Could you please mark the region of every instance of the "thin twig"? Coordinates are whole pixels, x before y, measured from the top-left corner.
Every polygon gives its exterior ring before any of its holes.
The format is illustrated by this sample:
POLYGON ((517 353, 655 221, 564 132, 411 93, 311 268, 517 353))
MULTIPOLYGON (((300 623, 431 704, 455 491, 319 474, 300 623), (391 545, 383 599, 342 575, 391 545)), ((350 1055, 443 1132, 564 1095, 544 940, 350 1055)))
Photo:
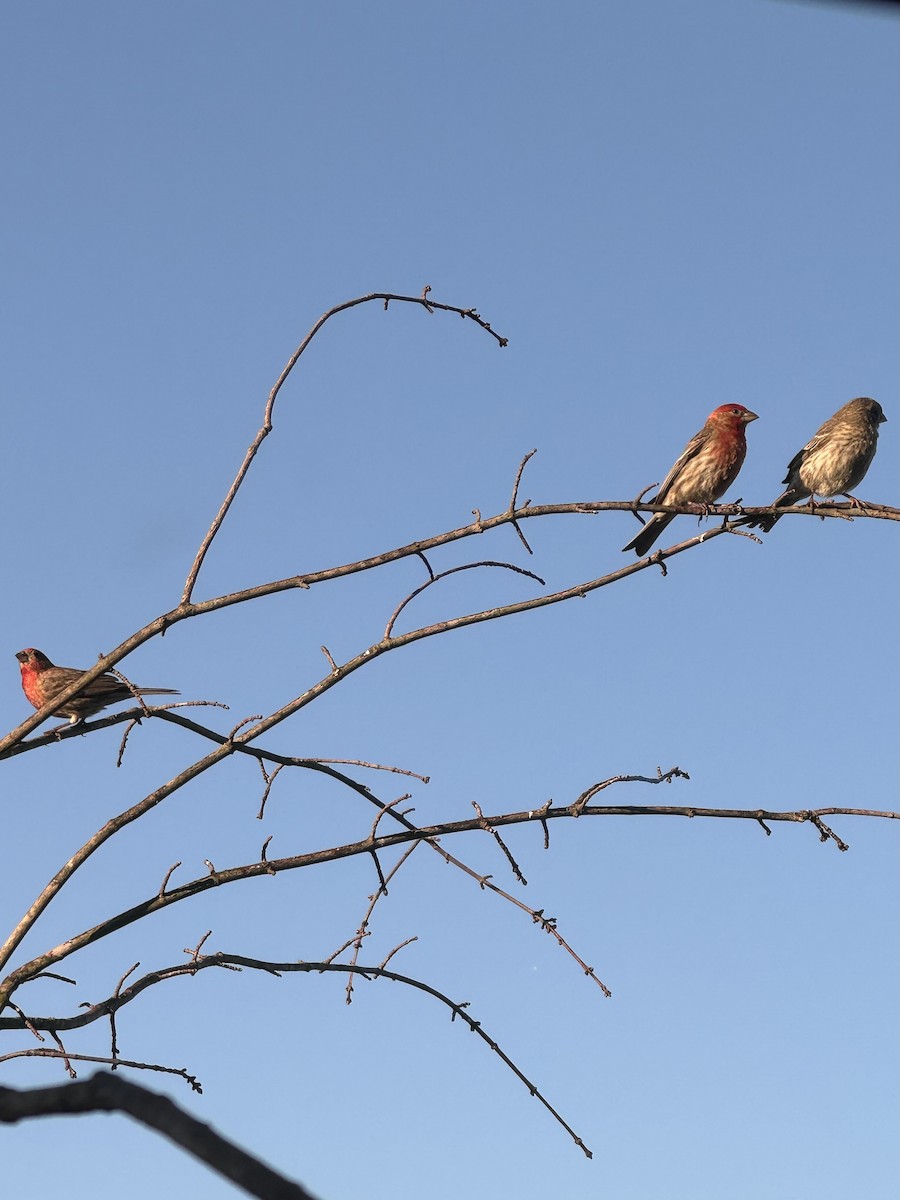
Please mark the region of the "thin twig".
MULTIPOLYGON (((508 512, 514 529, 527 553, 534 555, 533 551, 516 519, 516 512, 518 501, 518 492, 523 472, 527 463, 537 452, 536 447, 524 456, 518 468, 513 487, 508 512)), ((530 501, 526 501, 524 507, 527 507, 530 501)))
POLYGON ((159 899, 165 898, 166 888, 170 879, 173 874, 183 863, 179 860, 169 868, 161 884, 157 894, 159 899))
MULTIPOLYGON (((195 1076, 190 1075, 184 1068, 176 1068, 135 1060, 120 1059, 115 1063, 110 1057, 67 1052, 63 1049, 56 1050, 46 1049, 29 1049, 10 1052, 0 1056, 0 1062, 8 1061, 24 1057, 30 1058, 35 1057, 54 1059, 62 1059, 67 1066, 67 1072, 71 1078, 76 1078, 76 1074, 71 1067, 71 1062, 82 1062, 112 1066, 126 1067, 138 1070, 143 1070, 176 1076, 185 1080, 196 1094, 202 1094, 202 1086, 195 1076)), ((7 1090, 0 1087, 0 1094, 7 1090)))
POLYGON ((466 309, 426 299, 427 290, 417 297, 388 293, 372 293, 334 306, 319 318, 290 357, 270 393, 265 407, 262 425, 250 444, 234 479, 197 552, 184 586, 181 603, 189 604, 200 571, 211 544, 218 533, 261 445, 272 430, 275 404, 279 392, 299 359, 313 339, 329 319, 356 306, 379 300, 387 307, 390 301, 419 305, 429 312, 437 310, 456 313, 471 320, 485 330, 503 347, 507 345, 507 340, 493 331, 489 323, 483 320, 474 309, 466 309))
POLYGON ((481 828, 492 835, 507 859, 514 876, 523 886, 527 886, 527 881, 509 849, 495 829, 484 817, 482 810, 476 801, 471 801, 481 822, 481 828))
POLYGON ((358 759, 340 758, 325 758, 312 757, 296 760, 296 765, 306 765, 316 763, 357 766, 369 769, 401 775, 417 779, 424 784, 430 783, 430 776, 420 774, 412 770, 358 759))
POLYGON ((488 568, 502 568, 525 576, 545 587, 545 581, 534 573, 511 563, 496 561, 481 561, 461 565, 448 569, 435 575, 408 594, 395 609, 388 622, 384 634, 384 641, 390 640, 393 635, 393 628, 400 614, 410 602, 438 582, 454 574, 483 567, 488 568))
POLYGON ((273 783, 280 772, 284 768, 285 764, 278 764, 270 775, 266 771, 260 759, 260 765, 262 768, 265 781, 264 792, 262 796, 259 809, 257 815, 257 819, 262 820, 264 815, 265 808, 273 783))
POLYGON ((320 648, 322 652, 329 664, 332 674, 338 674, 339 669, 326 645, 322 645, 320 648))
POLYGON ((379 965, 378 969, 383 970, 395 955, 402 949, 418 940, 417 936, 411 936, 400 943, 392 949, 379 965))
MULTIPOLYGON (((387 896, 387 884, 396 874, 420 843, 415 843, 404 851, 389 872, 386 878, 382 875, 379 864, 379 887, 369 898, 369 906, 360 923, 356 935, 348 945, 352 945, 351 964, 356 965, 363 939, 369 936, 369 923, 376 905, 382 896, 387 896)), ((354 976, 351 972, 348 976, 345 991, 347 1005, 352 1002, 353 982, 354 976)))
MULTIPOLYGON (((50 1035, 57 1044, 58 1050, 57 1054, 49 1050, 31 1050, 25 1052, 27 1056, 56 1057, 62 1060, 66 1072, 72 1080, 77 1077, 71 1061, 73 1057, 77 1060, 81 1058, 80 1054, 70 1056, 66 1050, 56 1030, 50 1029, 50 1035)), ((1 1057, 0 1061, 4 1061, 1 1057)))

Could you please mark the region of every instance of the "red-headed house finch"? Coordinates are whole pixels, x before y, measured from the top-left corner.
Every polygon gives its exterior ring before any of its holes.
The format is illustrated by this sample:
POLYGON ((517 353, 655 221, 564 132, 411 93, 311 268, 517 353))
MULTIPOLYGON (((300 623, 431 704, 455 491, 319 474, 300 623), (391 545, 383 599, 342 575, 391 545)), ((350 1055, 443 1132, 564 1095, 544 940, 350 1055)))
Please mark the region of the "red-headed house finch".
MULTIPOLYGON (((655 503, 675 505, 688 504, 709 505, 723 495, 737 477, 746 456, 746 424, 758 418, 756 414, 739 404, 724 404, 715 409, 708 417, 703 427, 690 441, 671 469, 654 499, 655 503)), ((622 550, 634 549, 639 557, 645 554, 677 514, 671 513, 655 513, 637 535, 622 550)))
MULTIPOLYGON (((772 507, 790 507, 808 498, 812 508, 814 495, 826 497, 844 496, 855 504, 860 503, 848 494, 863 480, 876 452, 880 424, 887 420, 879 403, 870 397, 858 397, 848 402, 824 423, 814 436, 790 462, 783 482, 788 487, 773 503, 772 507)), ((768 532, 780 518, 779 513, 741 521, 768 532)))
MULTIPOLYGON (((26 648, 15 654, 20 666, 23 690, 29 702, 38 710, 84 674, 84 670, 55 666, 40 649, 26 648)), ((164 688, 135 688, 133 692, 115 676, 105 673, 89 683, 83 691, 71 698, 62 706, 54 711, 53 716, 67 717, 73 726, 108 706, 143 695, 178 695, 176 690, 164 688)))

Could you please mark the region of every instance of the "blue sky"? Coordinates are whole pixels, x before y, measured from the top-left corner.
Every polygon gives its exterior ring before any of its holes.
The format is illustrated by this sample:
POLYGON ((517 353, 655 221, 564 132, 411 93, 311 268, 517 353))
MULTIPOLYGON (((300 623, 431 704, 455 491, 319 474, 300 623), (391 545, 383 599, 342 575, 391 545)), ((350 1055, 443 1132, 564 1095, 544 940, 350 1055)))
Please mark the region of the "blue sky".
MULTIPOLYGON (((354 560, 504 509, 521 456, 536 446, 521 491, 536 503, 630 498, 662 475, 714 406, 734 400, 755 410, 746 464, 730 498, 773 500, 789 460, 833 411, 856 394, 878 397, 889 419, 861 497, 898 504, 897 21, 869 10, 749 0, 580 4, 168 4, 150 6, 42 3, 7 12, 3 37, 0 257, 6 585, 0 603, 8 650, 0 720, 10 730, 27 714, 13 653, 34 644, 60 663, 85 666, 176 601, 195 550, 260 422, 266 395, 290 353, 322 310, 359 294, 387 289, 477 308, 510 342, 503 351, 474 325, 400 306, 354 309, 325 328, 281 393, 274 428, 200 578, 199 597, 354 560)), ((846 855, 804 826, 619 818, 556 824, 548 854, 531 828, 508 835, 528 882, 522 899, 557 916, 562 933, 614 991, 606 1001, 530 922, 418 850, 375 915, 368 962, 415 934, 395 965, 462 1000, 595 1151, 589 1164, 499 1061, 432 1002, 387 983, 360 986, 347 1009, 339 978, 200 977, 148 993, 119 1020, 122 1055, 186 1066, 204 1081, 202 1099, 172 1085, 177 1100, 328 1200, 428 1195, 609 1196, 621 1200, 881 1200, 896 1193, 896 826, 835 817, 846 855)), ((610 803, 782 808, 897 808, 897 526, 793 518, 763 544, 725 537, 583 600, 414 646, 373 664, 265 740, 286 753, 386 761, 430 775, 411 800, 421 822, 566 802, 603 777, 682 766, 691 782, 605 792, 610 803)), ((238 763, 208 775, 102 849, 24 947, 31 955, 152 892, 176 859, 187 873, 254 860, 265 836, 282 855, 365 836, 372 816, 335 787, 282 776, 259 823, 259 774, 238 763)), ((404 565, 186 623, 127 659, 130 678, 230 703, 217 728, 278 707, 324 674, 323 643, 340 662, 377 640, 395 603, 423 580, 420 565, 404 565)), ((80 1001, 106 996, 135 959, 146 969, 175 962, 211 927, 210 949, 282 959, 325 957, 354 932, 374 883, 370 864, 359 861, 241 885, 175 908, 71 962, 80 1001)), ((91 832, 200 753, 180 730, 145 726, 118 771, 114 729, 4 763, 0 878, 7 926, 91 832)), ((38 1160, 45 1193, 148 1198, 168 1189, 212 1200, 229 1186, 122 1118, 40 1122, 0 1133, 9 1194, 25 1194, 38 1160)), ((530 523, 531 561, 509 530, 434 555, 436 570, 481 556, 527 564, 556 589, 620 566, 634 519, 613 513, 530 523)), ((510 573, 466 572, 417 601, 417 623, 524 598, 536 585, 510 573)), ((512 891, 517 888, 488 838, 472 836, 451 848, 512 891)), ((5 1083, 62 1081, 62 1070, 25 1061, 6 1067, 5 1083)), ((74 1002, 45 980, 19 1001, 42 1013, 74 1002)), ((107 1034, 95 1028, 69 1048, 104 1054, 107 1034)), ((405 785, 365 776, 389 800, 405 785)))

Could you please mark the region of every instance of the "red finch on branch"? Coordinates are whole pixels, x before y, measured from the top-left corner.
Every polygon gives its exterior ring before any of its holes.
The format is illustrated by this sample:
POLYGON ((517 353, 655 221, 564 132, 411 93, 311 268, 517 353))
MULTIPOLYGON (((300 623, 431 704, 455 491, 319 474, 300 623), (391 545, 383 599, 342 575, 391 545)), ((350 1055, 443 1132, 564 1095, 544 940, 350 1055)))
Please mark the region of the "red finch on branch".
MULTIPOLYGON (((67 717, 73 725, 111 705, 143 695, 179 695, 174 689, 135 687, 133 693, 121 680, 107 673, 99 676, 54 712, 54 716, 67 717)), ((23 690, 29 702, 38 710, 84 674, 84 670, 55 666, 39 649, 27 648, 15 654, 20 666, 23 690)))
MULTIPOLYGON (((814 436, 790 462, 784 482, 788 487, 773 503, 772 507, 790 507, 808 498, 812 508, 814 495, 826 497, 844 496, 855 504, 860 504, 848 493, 861 483, 875 455, 880 424, 886 421, 880 403, 868 397, 859 397, 848 402, 824 423, 814 436)), ((768 532, 781 517, 778 513, 742 521, 768 532)))
MULTIPOLYGON (((743 464, 746 452, 745 427, 758 416, 740 404, 726 404, 720 406, 709 415, 704 426, 691 440, 668 474, 654 499, 655 503, 674 505, 693 504, 708 505, 719 499, 735 480, 743 464)), ((623 550, 634 549, 639 557, 645 555, 677 513, 656 513, 623 550)))

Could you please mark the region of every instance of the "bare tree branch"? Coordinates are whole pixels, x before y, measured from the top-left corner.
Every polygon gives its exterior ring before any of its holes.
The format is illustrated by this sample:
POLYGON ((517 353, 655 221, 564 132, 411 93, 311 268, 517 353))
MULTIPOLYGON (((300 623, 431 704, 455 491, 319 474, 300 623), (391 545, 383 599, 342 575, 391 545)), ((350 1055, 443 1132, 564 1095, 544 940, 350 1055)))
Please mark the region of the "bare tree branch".
POLYGON ((361 966, 355 963, 317 962, 275 962, 236 955, 220 953, 201 957, 188 964, 182 964, 146 975, 119 996, 115 996, 69 1022, 30 1017, 34 1027, 50 1030, 75 1027, 99 1016, 107 1005, 124 1006, 142 991, 163 981, 210 968, 234 967, 259 970, 278 976, 291 973, 343 973, 369 979, 382 978, 398 982, 435 998, 451 1011, 453 1021, 459 1019, 478 1035, 540 1102, 590 1159, 593 1153, 534 1084, 467 1011, 468 1002, 458 1002, 421 980, 389 970, 384 966, 361 966))
MULTIPOLYGON (((322 315, 291 356, 269 394, 261 424, 195 556, 178 605, 138 630, 0 741, 0 760, 126 722, 116 765, 120 765, 135 726, 159 719, 213 743, 212 749, 104 825, 65 862, 29 906, 0 949, 0 969, 6 965, 69 880, 108 841, 200 775, 239 754, 257 759, 263 782, 260 819, 279 773, 287 767, 321 773, 377 809, 367 837, 298 854, 269 858, 272 836, 266 837, 256 861, 219 869, 207 860, 208 873, 173 888, 174 864, 142 901, 70 937, 19 966, 0 982, 0 1014, 0 1030, 16 1031, 41 1042, 45 1031, 56 1046, 28 1046, 0 1057, 0 1062, 22 1057, 55 1058, 74 1079, 74 1063, 89 1061, 178 1074, 199 1090, 198 1082, 181 1069, 124 1060, 119 1055, 116 1013, 151 986, 207 968, 263 970, 275 975, 290 972, 345 972, 349 1004, 356 977, 391 979, 437 998, 491 1047, 590 1158, 590 1151, 535 1086, 459 1004, 423 981, 387 969, 387 962, 414 938, 404 939, 376 968, 358 965, 375 909, 416 847, 424 844, 486 891, 515 906, 558 944, 608 998, 610 990, 559 932, 556 919, 529 905, 447 850, 442 842, 462 833, 488 832, 519 885, 528 883, 509 844, 498 831, 504 827, 538 824, 548 850, 550 820, 608 816, 668 816, 740 819, 757 824, 769 837, 776 822, 810 823, 820 838, 845 852, 849 846, 823 819, 835 815, 899 819, 900 813, 848 808, 799 809, 789 812, 677 806, 597 805, 596 796, 613 784, 638 783, 653 785, 689 778, 678 766, 654 776, 616 775, 593 784, 567 805, 547 801, 535 809, 487 815, 474 800, 475 817, 420 826, 410 820, 409 794, 385 802, 338 766, 401 774, 427 783, 430 776, 361 759, 296 757, 258 746, 260 739, 379 657, 427 638, 577 599, 649 568, 666 577, 668 560, 728 533, 762 544, 760 536, 740 528, 746 518, 775 513, 844 520, 869 519, 900 521, 900 508, 857 502, 756 509, 734 504, 674 507, 643 502, 647 488, 632 501, 593 501, 538 505, 518 499, 524 471, 535 450, 521 458, 506 510, 486 518, 476 509, 471 523, 350 563, 262 583, 234 592, 194 602, 193 597, 204 562, 265 438, 272 432, 276 397, 302 354, 330 317, 375 300, 418 305, 427 313, 449 312, 476 323, 502 346, 507 344, 476 311, 430 300, 428 285, 418 297, 376 292, 339 304, 322 315), (305 590, 416 557, 429 577, 395 605, 381 638, 339 663, 323 645, 328 672, 270 713, 245 716, 224 733, 203 726, 179 711, 188 701, 151 707, 135 692, 139 707, 24 740, 28 734, 102 673, 110 670, 131 687, 115 666, 132 651, 180 622, 289 590, 305 590), (106 937, 168 907, 224 885, 360 856, 369 855, 377 882, 354 935, 325 961, 282 963, 201 952, 209 932, 187 953, 189 961, 147 974, 125 987, 138 962, 123 973, 108 998, 69 1017, 36 1018, 10 999, 21 985, 47 976, 73 983, 47 969, 106 937), (444 546, 510 526, 527 553, 533 554, 522 528, 526 520, 628 511, 641 521, 643 513, 680 513, 713 520, 696 535, 595 577, 544 593, 395 633, 398 618, 419 595, 451 575, 484 567, 503 568, 544 586, 542 577, 512 562, 484 559, 438 570, 428 556, 444 546), (106 1059, 67 1051, 60 1034, 102 1019, 110 1021, 110 1056, 106 1059), (336 961, 350 950, 350 962, 336 961)), ((303 1196, 307 1194, 174 1107, 170 1101, 106 1074, 84 1083, 24 1094, 0 1089, 0 1119, 13 1120, 42 1113, 119 1109, 159 1130, 257 1196, 303 1196)), ((227 708, 215 700, 195 702, 227 708)))
MULTIPOLYGON (((381 837, 277 859, 269 859, 222 870, 211 869, 209 873, 162 894, 157 894, 73 937, 12 971, 0 986, 0 1008, 19 986, 73 953, 164 908, 215 888, 251 878, 340 860, 425 840, 450 862, 451 856, 438 843, 439 839, 484 828, 484 822, 501 827, 585 816, 669 816, 775 822, 812 823, 822 834, 821 816, 833 814, 899 820, 899 812, 849 808, 789 811, 720 809, 678 806, 584 806, 578 801, 569 805, 479 817, 412 828, 381 837)), ((525 911, 564 948, 608 994, 608 990, 556 931, 555 921, 544 917, 542 910, 533 910, 454 858, 453 862, 480 884, 525 911)), ((664 783, 665 777, 621 776, 619 782, 664 783)), ((833 838, 840 848, 847 848, 837 837, 833 838)), ((392 810, 390 815, 405 820, 392 810)))
POLYGON ((14 1123, 28 1117, 71 1115, 93 1112, 121 1112, 161 1134, 246 1192, 263 1200, 315 1200, 309 1192, 276 1172, 184 1111, 168 1097, 112 1074, 98 1072, 87 1080, 26 1091, 0 1087, 0 1122, 14 1123))
MULTIPOLYGON (((414 555, 421 557, 428 550, 526 519, 580 514, 591 515, 607 511, 664 512, 725 518, 771 514, 825 517, 900 521, 900 508, 869 503, 862 512, 849 503, 825 503, 811 510, 806 506, 785 508, 712 505, 701 515, 695 505, 677 506, 637 504, 633 501, 587 501, 525 507, 488 518, 477 517, 474 523, 349 564, 303 575, 277 580, 199 602, 183 603, 145 625, 102 658, 49 704, 29 717, 0 740, 0 759, 7 757, 24 738, 86 685, 142 645, 182 621, 287 590, 301 588, 355 574, 414 555)), ((579 595, 652 566, 661 566, 665 560, 727 532, 762 540, 725 523, 665 550, 655 550, 650 556, 599 579, 513 608, 492 610, 494 616, 504 616, 579 595)), ((97 722, 77 728, 78 735, 98 727, 97 722)))
POLYGON ((275 403, 278 393, 298 361, 313 339, 331 317, 357 306, 379 300, 383 302, 386 311, 390 301, 422 305, 430 314, 437 310, 456 313, 475 322, 493 336, 502 348, 508 344, 507 340, 494 332, 489 323, 485 322, 474 309, 466 309, 425 299, 431 290, 427 285, 420 297, 416 297, 387 293, 372 293, 334 306, 319 318, 290 357, 270 393, 265 409, 263 423, 249 447, 236 476, 198 550, 186 581, 181 600, 182 605, 188 604, 206 555, 226 516, 261 444, 272 430, 275 403))
MULTIPOLYGON (((218 872, 209 863, 209 873, 201 879, 165 892, 168 875, 148 908, 146 902, 72 938, 21 967, 0 984, 0 1013, 6 1000, 21 983, 77 950, 150 913, 204 891, 210 886, 260 874, 272 875, 280 870, 294 869, 343 856, 349 849, 345 847, 317 852, 325 857, 301 856, 293 859, 271 860, 267 858, 226 872, 218 872)), ((44 911, 68 880, 105 841, 140 817, 193 776, 195 765, 117 817, 111 819, 68 860, 32 904, 0 949, 0 966, 4 965, 44 911)), ((546 921, 543 915, 510 895, 439 846, 434 833, 424 837, 433 850, 486 888, 526 912, 576 960, 604 991, 608 991, 556 930, 555 922, 546 921)), ((312 762, 304 762, 308 768, 318 770, 338 780, 380 808, 384 809, 412 835, 418 835, 421 830, 391 806, 385 806, 366 788, 331 768, 312 762)), ((212 738, 220 743, 220 749, 200 762, 208 766, 230 752, 235 752, 242 744, 207 731, 212 738)), ((621 777, 623 781, 657 783, 685 773, 675 768, 664 777, 621 777)), ((394 842, 380 839, 376 845, 370 838, 363 846, 368 854, 394 842)), ((284 762, 282 757, 256 751, 257 756, 284 762)), ((165 715, 181 725, 186 719, 176 714, 165 715)))
POLYGON ((534 573, 510 563, 494 561, 480 561, 450 568, 438 574, 432 574, 428 581, 416 588, 403 599, 395 609, 388 621, 383 637, 385 641, 391 638, 394 625, 400 614, 411 601, 441 580, 458 573, 478 568, 503 568, 527 577, 544 586, 546 582, 534 573))

